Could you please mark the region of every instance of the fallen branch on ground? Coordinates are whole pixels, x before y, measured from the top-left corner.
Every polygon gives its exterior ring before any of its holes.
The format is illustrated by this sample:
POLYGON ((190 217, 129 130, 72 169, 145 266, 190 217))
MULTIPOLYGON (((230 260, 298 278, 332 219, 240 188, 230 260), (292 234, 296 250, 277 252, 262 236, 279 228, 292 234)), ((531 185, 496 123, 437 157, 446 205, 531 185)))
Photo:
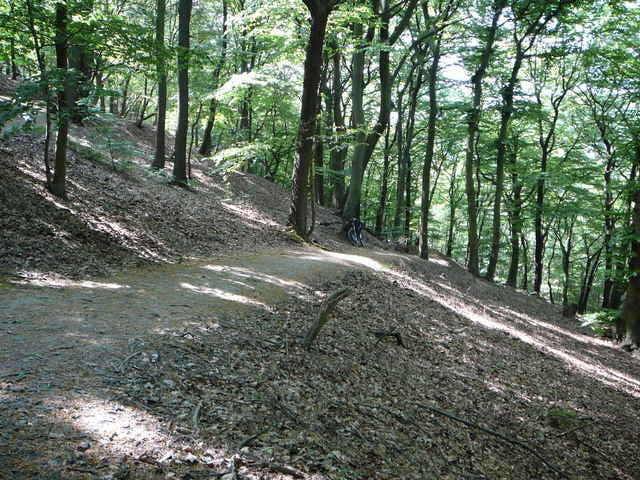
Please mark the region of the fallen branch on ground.
POLYGON ((344 288, 333 293, 326 298, 321 305, 320 310, 316 319, 306 335, 303 343, 306 348, 309 349, 322 328, 327 322, 330 314, 341 300, 347 297, 351 292, 351 288, 344 288))
POLYGON ((375 330, 375 331, 370 332, 378 338, 376 345, 385 337, 394 337, 398 345, 404 347, 402 348, 407 348, 403 341, 400 333, 396 331, 375 330))
POLYGON ((449 418, 497 437, 504 441, 518 446, 526 450, 534 455, 538 458, 551 470, 563 478, 569 478, 566 474, 550 463, 540 454, 534 449, 522 441, 509 437, 498 432, 482 426, 432 406, 416 402, 416 405, 421 408, 427 409, 434 412, 449 418))

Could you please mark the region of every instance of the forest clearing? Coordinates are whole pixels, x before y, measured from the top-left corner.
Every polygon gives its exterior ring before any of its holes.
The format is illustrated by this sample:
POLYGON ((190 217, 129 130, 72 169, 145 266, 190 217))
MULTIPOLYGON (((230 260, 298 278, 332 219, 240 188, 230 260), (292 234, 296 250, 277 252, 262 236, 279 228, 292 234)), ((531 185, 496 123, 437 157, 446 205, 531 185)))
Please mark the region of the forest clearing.
POLYGON ((640 479, 640 62, 640 2, 616 0, 108 0, 0 0, 0 479, 99 480, 150 479, 313 479, 317 480, 420 479, 640 479))

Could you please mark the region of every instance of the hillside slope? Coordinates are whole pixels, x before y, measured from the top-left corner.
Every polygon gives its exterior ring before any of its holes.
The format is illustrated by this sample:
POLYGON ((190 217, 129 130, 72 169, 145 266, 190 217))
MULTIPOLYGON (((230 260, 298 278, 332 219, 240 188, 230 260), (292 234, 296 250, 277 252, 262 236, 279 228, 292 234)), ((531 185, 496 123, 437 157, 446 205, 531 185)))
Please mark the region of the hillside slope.
MULTIPOLYGON (((171 187, 144 167, 143 154, 113 172, 110 163, 78 156, 71 161, 69 202, 58 201, 44 192, 34 137, 19 136, 4 146, 0 161, 2 220, 2 268, 10 274, 0 289, 2 344, 0 350, 0 478, 137 478, 496 479, 640 479, 640 362, 607 341, 589 336, 561 317, 557 306, 474 278, 454 262, 435 253, 430 261, 379 249, 352 249, 338 239, 339 220, 323 209, 318 237, 327 250, 292 243, 284 232, 287 196, 281 188, 252 175, 207 176, 197 167, 193 192, 171 187), (300 345, 324 298, 342 287, 350 290, 309 352, 300 345), (124 267, 181 260, 186 263, 130 269, 124 267)), ((87 132, 76 131, 75 142, 91 149, 87 132)))

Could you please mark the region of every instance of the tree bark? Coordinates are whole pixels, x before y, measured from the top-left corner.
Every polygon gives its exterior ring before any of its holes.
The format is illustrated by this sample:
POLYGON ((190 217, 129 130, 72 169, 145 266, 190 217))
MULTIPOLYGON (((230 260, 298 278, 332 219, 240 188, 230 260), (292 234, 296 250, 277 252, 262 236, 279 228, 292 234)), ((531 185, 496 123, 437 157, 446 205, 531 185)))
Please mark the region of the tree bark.
POLYGON ((472 275, 479 276, 479 239, 477 222, 478 218, 478 201, 476 189, 474 183, 474 160, 478 135, 481 110, 482 90, 482 82, 487 70, 490 59, 493 53, 493 47, 500 17, 506 5, 506 0, 496 0, 494 4, 492 22, 487 31, 486 39, 478 66, 471 80, 472 86, 472 102, 467 121, 468 125, 467 144, 465 160, 465 180, 468 211, 468 220, 467 267, 472 275))
MULTIPOLYGON (((222 5, 223 9, 221 47, 220 57, 213 72, 212 85, 212 90, 218 89, 220 78, 221 73, 226 61, 228 42, 227 32, 228 28, 227 22, 228 18, 228 0, 223 0, 222 5)), ((198 153, 205 156, 210 155, 211 151, 212 137, 212 132, 217 111, 217 100, 213 96, 210 101, 209 114, 203 135, 202 143, 198 153)))
POLYGON ((189 108, 189 83, 190 27, 190 22, 192 6, 192 0, 179 0, 179 14, 178 53, 177 57, 178 73, 178 93, 179 101, 178 122, 175 139, 175 153, 173 173, 174 180, 177 184, 186 185, 188 180, 187 173, 187 139, 189 108))
POLYGON ((165 132, 167 99, 167 77, 164 47, 165 24, 166 10, 166 0, 156 0, 155 51, 157 66, 158 94, 156 124, 156 146, 152 168, 160 170, 165 168, 166 148, 165 132))
POLYGON ((56 3, 55 34, 56 66, 62 74, 62 85, 58 86, 58 110, 57 117, 58 129, 56 143, 56 148, 54 174, 50 189, 53 194, 61 198, 66 198, 66 159, 68 140, 69 123, 71 111, 70 107, 68 69, 68 14, 66 2, 56 3))
POLYGON ((311 15, 311 29, 306 51, 301 109, 297 140, 297 154, 293 170, 292 185, 292 194, 288 222, 302 238, 307 238, 308 233, 307 220, 307 209, 309 197, 309 172, 313 159, 313 137, 315 130, 316 115, 318 98, 318 90, 323 59, 322 55, 327 23, 331 7, 327 2, 319 0, 304 0, 311 15))
POLYGON ((432 49, 432 61, 428 76, 429 98, 429 114, 428 118, 426 150, 423 167, 422 178, 421 221, 421 225, 419 243, 419 254, 422 259, 429 259, 429 220, 431 181, 431 172, 434 154, 438 103, 437 100, 437 75, 440 56, 440 46, 441 38, 439 37, 433 42, 432 49))

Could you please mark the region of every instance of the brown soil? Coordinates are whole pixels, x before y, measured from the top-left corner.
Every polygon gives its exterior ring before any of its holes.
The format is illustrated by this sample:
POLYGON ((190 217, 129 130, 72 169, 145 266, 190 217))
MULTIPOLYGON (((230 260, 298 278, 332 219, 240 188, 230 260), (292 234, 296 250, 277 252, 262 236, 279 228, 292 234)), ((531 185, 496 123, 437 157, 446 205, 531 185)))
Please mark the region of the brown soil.
MULTIPOLYGON (((253 175, 206 176, 207 165, 197 163, 191 192, 170 186, 144 168, 145 135, 127 128, 142 153, 128 165, 112 166, 78 156, 71 161, 69 202, 56 200, 44 192, 35 139, 29 135, 12 139, 0 156, 1 262, 5 275, 0 287, 0 478, 117 479, 159 478, 478 479, 629 479, 640 478, 640 365, 637 357, 621 352, 612 343, 586 334, 561 316, 555 305, 473 278, 456 263, 435 253, 429 262, 378 248, 352 249, 339 238, 340 221, 322 208, 316 239, 324 248, 296 244, 285 228, 287 197, 283 189, 253 175), (299 344, 327 293, 349 286, 351 294, 340 303, 310 352, 299 344), (468 421, 471 426, 442 415, 438 410, 468 421), (477 425, 501 434, 503 438, 480 430, 477 425), (378 338, 377 331, 397 334, 378 338)), ((76 131, 76 139, 91 138, 89 130, 76 131)))

